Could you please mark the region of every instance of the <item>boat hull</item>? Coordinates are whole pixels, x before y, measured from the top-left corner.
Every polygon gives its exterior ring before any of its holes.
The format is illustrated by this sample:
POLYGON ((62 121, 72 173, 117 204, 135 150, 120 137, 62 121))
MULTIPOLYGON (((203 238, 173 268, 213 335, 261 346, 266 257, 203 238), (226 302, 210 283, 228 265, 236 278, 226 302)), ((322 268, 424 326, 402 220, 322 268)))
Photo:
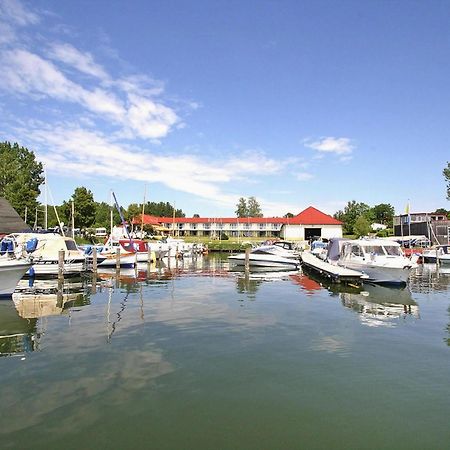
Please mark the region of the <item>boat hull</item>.
POLYGON ((25 275, 26 271, 31 267, 31 263, 24 261, 7 260, 0 262, 0 297, 11 297, 12 294, 21 278, 25 275))
POLYGON ((403 285, 407 283, 411 270, 411 266, 397 267, 391 267, 350 263, 338 264, 347 268, 359 271, 368 276, 364 280, 372 283, 390 285, 403 285))
MULTIPOLYGON (((120 267, 127 267, 131 268, 135 266, 136 262, 136 254, 124 255, 120 254, 120 267)), ((117 258, 115 254, 111 254, 109 255, 100 255, 106 259, 99 264, 98 263, 98 267, 116 267, 117 263, 117 258)))
MULTIPOLYGON (((27 271, 26 276, 57 276, 59 272, 59 264, 58 260, 41 260, 43 261, 34 262, 31 268, 27 271)), ((82 273, 85 269, 85 258, 77 260, 64 260, 63 272, 64 276, 69 276, 78 275, 82 273)))

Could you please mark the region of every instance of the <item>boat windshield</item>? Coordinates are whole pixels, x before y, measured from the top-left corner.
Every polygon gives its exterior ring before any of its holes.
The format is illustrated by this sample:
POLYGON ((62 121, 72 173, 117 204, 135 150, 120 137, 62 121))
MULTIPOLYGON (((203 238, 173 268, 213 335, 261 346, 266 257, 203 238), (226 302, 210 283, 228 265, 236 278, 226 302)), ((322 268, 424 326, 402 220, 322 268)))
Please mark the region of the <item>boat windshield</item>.
POLYGON ((384 255, 385 253, 382 246, 378 245, 366 245, 368 246, 364 246, 364 252, 367 254, 380 255, 384 255))
POLYGON ((384 246, 384 250, 385 249, 387 254, 391 256, 401 256, 402 254, 400 248, 401 247, 390 245, 392 246, 384 246))
POLYGON ((75 242, 76 241, 70 240, 65 240, 65 243, 67 250, 78 250, 77 246, 75 242))

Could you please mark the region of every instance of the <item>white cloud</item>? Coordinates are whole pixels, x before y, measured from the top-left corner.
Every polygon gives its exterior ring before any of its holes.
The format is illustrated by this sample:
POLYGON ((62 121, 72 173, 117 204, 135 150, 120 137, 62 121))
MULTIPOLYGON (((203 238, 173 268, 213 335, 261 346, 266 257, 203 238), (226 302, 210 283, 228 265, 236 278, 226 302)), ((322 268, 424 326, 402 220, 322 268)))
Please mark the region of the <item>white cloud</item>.
MULTIPOLYGON (((236 164, 237 159, 234 157, 211 161, 206 160, 202 157, 185 154, 162 155, 139 147, 131 147, 100 132, 82 128, 78 125, 63 123, 55 126, 34 121, 27 124, 19 132, 22 142, 37 151, 38 158, 44 163, 49 171, 65 176, 85 178, 102 176, 125 180, 143 181, 151 183, 160 183, 172 189, 214 202, 214 204, 235 208, 239 195, 226 192, 226 185, 238 180, 256 177, 258 162, 270 165, 274 162, 260 153, 256 162, 254 151, 239 159, 240 165, 236 164)), ((265 215, 278 215, 299 209, 298 205, 266 201, 262 198, 257 197, 263 207, 265 215)), ((267 173, 260 170, 261 177, 265 177, 267 173)), ((283 160, 277 163, 283 165, 283 160)))
POLYGON ((66 43, 61 43, 57 44, 52 44, 50 48, 49 56, 53 59, 64 63, 74 68, 83 73, 97 78, 101 80, 108 81, 109 77, 101 65, 97 64, 90 53, 83 53, 71 45, 66 43))
POLYGON ((24 26, 39 23, 39 16, 33 12, 24 8, 24 6, 19 1, 15 0, 0 0, 0 17, 2 17, 4 22, 12 22, 20 26, 24 26))
POLYGON ((316 141, 310 142, 309 140, 304 142, 304 145, 309 148, 311 148, 320 152, 329 153, 334 153, 338 155, 344 155, 352 153, 355 147, 352 143, 351 139, 347 138, 325 137, 316 141))

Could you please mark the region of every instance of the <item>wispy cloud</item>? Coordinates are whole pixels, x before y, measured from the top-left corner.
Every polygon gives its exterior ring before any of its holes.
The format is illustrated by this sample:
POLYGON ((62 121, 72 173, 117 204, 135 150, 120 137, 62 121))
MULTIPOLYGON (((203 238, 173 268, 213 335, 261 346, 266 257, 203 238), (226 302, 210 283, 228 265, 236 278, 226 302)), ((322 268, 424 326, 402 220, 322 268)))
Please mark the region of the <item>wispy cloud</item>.
POLYGON ((314 176, 313 174, 307 172, 303 172, 296 174, 296 176, 297 180, 302 181, 306 181, 310 180, 315 177, 314 176))
POLYGON ((2 0, 0 3, 0 17, 4 17, 2 21, 11 22, 20 26, 25 26, 30 24, 34 24, 38 23, 40 19, 38 15, 30 10, 25 8, 22 3, 16 0, 2 0))
POLYGON ((95 62, 93 56, 88 52, 83 53, 69 43, 54 43, 51 44, 48 56, 54 60, 62 62, 83 73, 99 79, 103 81, 109 81, 110 77, 109 76, 101 65, 95 62))
MULTIPOLYGON (((162 155, 153 151, 136 146, 131 147, 98 131, 88 130, 76 124, 47 125, 41 122, 33 121, 17 131, 29 145, 36 149, 39 159, 44 162, 49 170, 60 175, 75 177, 97 177, 100 172, 105 177, 162 184, 173 189, 200 197, 228 207, 234 207, 239 195, 225 193, 223 189, 225 184, 254 176, 260 164, 276 167, 275 161, 259 153, 257 160, 252 152, 239 158, 239 164, 236 156, 224 157, 219 161, 205 161, 205 157, 199 157, 188 154, 180 154, 162 155)), ((261 200, 267 215, 271 211, 281 211, 293 205, 282 205, 261 200)))
POLYGON ((324 137, 314 141, 308 140, 304 141, 304 145, 307 147, 315 150, 322 153, 334 153, 338 155, 348 155, 352 153, 355 147, 351 139, 343 137, 342 138, 332 137, 324 137))

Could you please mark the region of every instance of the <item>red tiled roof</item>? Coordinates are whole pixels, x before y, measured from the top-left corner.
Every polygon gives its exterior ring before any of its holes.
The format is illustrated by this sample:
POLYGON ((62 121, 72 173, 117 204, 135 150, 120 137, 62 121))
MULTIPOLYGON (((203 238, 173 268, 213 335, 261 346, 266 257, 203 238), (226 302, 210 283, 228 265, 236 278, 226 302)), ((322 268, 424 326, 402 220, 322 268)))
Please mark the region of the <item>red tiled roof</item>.
POLYGON ((311 206, 310 206, 296 216, 291 219, 289 223, 293 224, 312 225, 342 225, 342 222, 336 219, 331 216, 326 214, 311 206))
MULTIPOLYGON (((204 218, 198 217, 189 218, 185 217, 181 218, 177 217, 158 217, 144 214, 144 224, 157 226, 161 224, 184 223, 268 223, 302 225, 341 225, 343 223, 311 206, 292 218, 276 217, 260 217, 238 218, 234 217, 230 218, 204 218)), ((133 220, 133 224, 138 225, 141 223, 141 215, 137 215, 133 220)))

